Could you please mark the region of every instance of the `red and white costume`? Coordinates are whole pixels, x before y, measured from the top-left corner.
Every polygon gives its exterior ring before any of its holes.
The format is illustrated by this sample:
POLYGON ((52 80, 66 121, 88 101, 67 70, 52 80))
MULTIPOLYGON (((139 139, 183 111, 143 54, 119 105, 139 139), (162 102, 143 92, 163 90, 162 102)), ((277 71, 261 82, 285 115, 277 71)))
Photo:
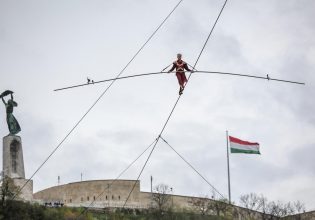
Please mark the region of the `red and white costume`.
POLYGON ((168 71, 171 72, 175 69, 176 69, 176 74, 178 81, 179 84, 181 88, 184 88, 185 84, 187 81, 187 79, 184 71, 187 70, 187 71, 191 71, 188 67, 187 63, 182 60, 178 60, 174 62, 173 63, 173 67, 168 71))

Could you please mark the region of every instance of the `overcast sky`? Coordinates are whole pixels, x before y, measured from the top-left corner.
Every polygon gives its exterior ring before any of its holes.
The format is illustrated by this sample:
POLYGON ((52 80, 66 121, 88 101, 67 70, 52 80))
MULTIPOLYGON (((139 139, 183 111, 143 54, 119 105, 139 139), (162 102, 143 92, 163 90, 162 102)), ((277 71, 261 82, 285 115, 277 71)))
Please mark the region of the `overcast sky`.
MULTIPOLYGON (((189 161, 223 194, 227 197, 226 130, 233 136, 246 140, 260 142, 261 155, 230 155, 232 200, 238 203, 240 195, 250 193, 264 194, 270 200, 293 201, 300 200, 305 203, 308 210, 315 209, 315 104, 314 100, 315 42, 315 2, 311 0, 235 0, 229 1, 196 68, 200 70, 222 71, 258 75, 305 82, 305 86, 262 80, 196 73, 192 77, 162 136, 189 161)), ((0 0, 0 92, 9 89, 15 92, 15 99, 20 106, 13 111, 23 130, 18 134, 22 137, 26 174, 29 178, 109 84, 102 84, 57 92, 52 91, 60 87, 86 82, 86 76, 96 80, 115 77, 175 5, 178 0, 105 0, 82 1, 74 0, 36 1, 0 0)), ((117 81, 77 128, 37 174, 34 178, 34 192, 56 185, 59 175, 63 184, 80 180, 80 172, 84 180, 101 179, 113 179, 157 137, 178 96, 178 84, 174 74, 165 74, 117 81)), ((194 64, 210 29, 224 1, 220 0, 184 0, 167 22, 122 75, 127 75, 159 71, 174 61, 178 52, 183 53, 183 59, 190 64, 194 64)), ((150 174, 154 179, 154 184, 163 183, 173 187, 175 194, 200 196, 213 194, 208 185, 195 173, 163 142, 159 142, 141 178, 141 191, 150 191, 150 174)), ((120 178, 125 179, 136 179, 148 153, 120 178)), ((4 106, 0 107, 0 136, 8 135, 4 106)))

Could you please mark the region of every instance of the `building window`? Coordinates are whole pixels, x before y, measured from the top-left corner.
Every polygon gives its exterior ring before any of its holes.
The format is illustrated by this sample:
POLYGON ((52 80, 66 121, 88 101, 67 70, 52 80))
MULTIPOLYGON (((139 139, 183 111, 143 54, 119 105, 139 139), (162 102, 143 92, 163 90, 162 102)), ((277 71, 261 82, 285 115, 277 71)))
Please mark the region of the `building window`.
POLYGON ((95 195, 93 198, 94 202, 96 199, 95 195))
POLYGON ((120 199, 120 194, 118 197, 119 201, 120 199))
POLYGON ((114 195, 112 195, 112 200, 114 200, 114 195))
POLYGON ((89 201, 89 196, 87 196, 87 201, 89 201))
POLYGON ((83 202, 83 197, 81 197, 81 202, 83 202))
POLYGON ((106 196, 106 201, 108 198, 106 194, 106 196))
POLYGON ((72 203, 72 199, 70 199, 70 203, 72 203))

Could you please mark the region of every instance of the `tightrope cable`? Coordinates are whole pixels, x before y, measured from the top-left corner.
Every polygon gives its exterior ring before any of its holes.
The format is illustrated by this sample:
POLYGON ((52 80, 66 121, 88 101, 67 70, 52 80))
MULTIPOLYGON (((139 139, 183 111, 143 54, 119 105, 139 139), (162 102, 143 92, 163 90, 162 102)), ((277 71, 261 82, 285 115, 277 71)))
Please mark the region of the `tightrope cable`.
MULTIPOLYGON (((213 74, 225 75, 234 76, 245 77, 250 78, 261 79, 271 81, 277 81, 286 83, 290 83, 302 85, 306 85, 305 84, 304 82, 300 82, 289 80, 279 79, 275 78, 271 78, 269 74, 265 75, 267 76, 262 76, 246 74, 228 72, 216 71, 207 71, 203 70, 197 71, 199 70, 194 69, 194 67, 188 64, 193 70, 192 74, 198 73, 213 74)), ((170 66, 168 66, 160 72, 156 72, 139 74, 132 75, 121 77, 96 81, 94 83, 90 83, 80 84, 56 89, 53 91, 59 91, 69 89, 71 89, 84 86, 89 86, 100 83, 109 82, 109 81, 125 79, 140 77, 145 76, 158 75, 168 73, 173 73, 177 71, 169 72, 164 72, 165 69, 169 67, 170 66)), ((188 71, 183 71, 186 72, 188 71)))
POLYGON ((61 88, 53 90, 55 91, 59 91, 63 90, 76 88, 79 87, 88 86, 101 83, 117 80, 132 78, 137 77, 153 75, 157 75, 159 74, 166 73, 168 72, 163 72, 163 69, 161 72, 157 72, 149 73, 139 74, 127 76, 113 78, 104 80, 96 81, 91 83, 87 83, 75 85, 61 88))
MULTIPOLYGON (((134 183, 133 187, 128 196, 124 204, 123 208, 124 208, 129 199, 131 194, 135 187, 137 182, 139 179, 149 160, 161 137, 177 105, 181 97, 181 94, 180 94, 177 99, 169 115, 160 132, 158 136, 158 138, 153 147, 149 155, 140 172, 135 183, 134 183)), ((227 0, 225 0, 224 5, 223 5, 219 14, 213 26, 212 27, 210 32, 204 44, 193 67, 195 69, 196 66, 199 60, 212 33, 216 25, 218 20, 221 15, 224 8, 226 4, 227 0)), ((189 77, 186 84, 186 86, 189 81, 190 77, 192 73, 190 73, 189 77)))
POLYGON ((195 73, 205 73, 214 74, 227 75, 243 77, 246 77, 260 79, 271 81, 277 81, 281 82, 297 84, 304 85, 306 84, 303 82, 301 82, 286 80, 274 78, 271 78, 267 73, 266 77, 254 75, 246 74, 233 73, 229 72, 211 71, 207 71, 201 70, 199 71, 195 71, 195 73))
POLYGON ((89 113, 104 95, 114 83, 118 77, 122 74, 131 63, 142 50, 153 37, 163 25, 181 3, 184 0, 180 0, 166 17, 159 25, 135 54, 119 73, 116 77, 107 87, 96 100, 92 105, 84 114, 78 121, 74 126, 66 135, 57 146, 51 153, 38 168, 17 192, 13 195, 12 199, 16 198, 16 197, 28 183, 43 166, 64 142, 69 136, 89 113))

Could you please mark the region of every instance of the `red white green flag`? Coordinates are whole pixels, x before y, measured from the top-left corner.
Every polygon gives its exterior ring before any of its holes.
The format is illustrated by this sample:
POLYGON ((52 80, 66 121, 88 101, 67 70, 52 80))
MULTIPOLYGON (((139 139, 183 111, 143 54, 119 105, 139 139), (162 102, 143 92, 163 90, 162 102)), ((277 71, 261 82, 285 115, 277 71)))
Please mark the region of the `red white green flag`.
POLYGON ((229 135, 230 147, 231 153, 238 153, 255 154, 260 154, 259 147, 259 143, 253 142, 244 141, 234 137, 230 136, 229 135))

